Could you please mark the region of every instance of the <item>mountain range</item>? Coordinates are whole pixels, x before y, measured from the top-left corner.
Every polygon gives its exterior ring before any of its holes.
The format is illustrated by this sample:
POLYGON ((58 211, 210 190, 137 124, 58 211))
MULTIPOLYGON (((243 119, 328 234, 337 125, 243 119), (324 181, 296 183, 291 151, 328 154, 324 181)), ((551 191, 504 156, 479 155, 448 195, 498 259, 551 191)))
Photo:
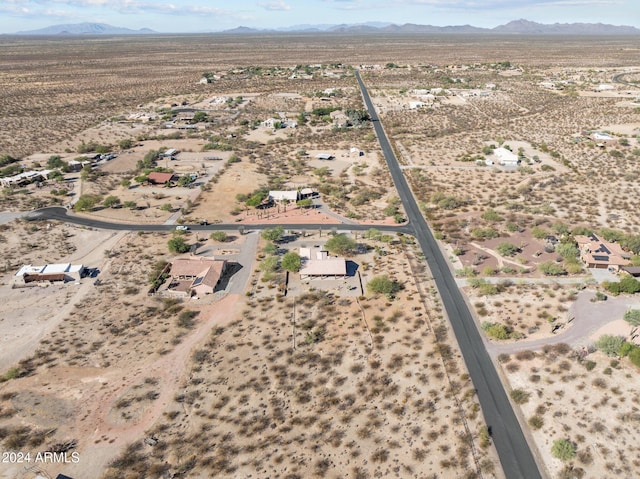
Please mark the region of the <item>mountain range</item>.
MULTIPOLYGON (((359 24, 342 24, 338 25, 324 24, 315 25, 307 24, 274 29, 259 29, 242 26, 216 33, 230 34, 318 33, 367 34, 497 34, 524 35, 640 35, 640 29, 630 26, 621 26, 598 23, 567 23, 543 24, 521 19, 491 28, 484 28, 468 25, 446 26, 438 26, 414 24, 409 23, 401 25, 382 22, 371 22, 359 24)), ((74 24, 53 25, 42 29, 17 32, 18 35, 113 35, 156 34, 160 33, 146 28, 135 30, 98 23, 80 23, 74 24)))
POLYGON ((22 31, 15 33, 18 35, 120 35, 143 34, 151 34, 156 32, 147 28, 143 28, 139 30, 135 30, 101 23, 93 23, 85 22, 76 24, 62 24, 54 25, 36 30, 22 31))

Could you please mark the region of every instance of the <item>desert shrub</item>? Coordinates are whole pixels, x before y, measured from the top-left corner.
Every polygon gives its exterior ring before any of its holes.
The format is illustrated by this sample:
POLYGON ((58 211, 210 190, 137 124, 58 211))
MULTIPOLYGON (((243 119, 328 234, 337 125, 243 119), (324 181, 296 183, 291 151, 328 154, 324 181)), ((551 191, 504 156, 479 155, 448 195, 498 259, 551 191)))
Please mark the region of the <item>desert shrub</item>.
POLYGON ((226 232, 222 231, 215 231, 211 233, 210 238, 215 241, 219 242, 223 242, 227 241, 228 236, 226 232))
POLYGON ((594 361, 589 360, 584 363, 584 365, 588 372, 589 371, 593 370, 595 368, 596 364, 594 361))
POLYGON ((576 454, 576 448, 575 444, 570 441, 566 439, 559 439, 553 442, 551 451, 553 456, 563 461, 568 461, 574 458, 576 454))
POLYGON ((633 326, 640 326, 640 309, 631 309, 627 311, 626 311, 624 315, 623 319, 633 326))
POLYGON ((482 218, 488 221, 489 221, 495 222, 503 220, 499 213, 497 213, 494 209, 490 208, 481 215, 482 218))
POLYGON ((617 356, 624 342, 624 338, 620 336, 608 335, 603 335, 595 342, 595 346, 600 350, 609 356, 617 356))
POLYGON ((471 231, 471 235, 473 239, 483 239, 481 240, 496 238, 499 236, 499 232, 492 228, 475 228, 471 231))
POLYGON ((399 283, 390 279, 387 275, 382 275, 372 278, 367 285, 368 290, 374 293, 389 295, 393 295, 399 291, 401 287, 399 283))
POLYGON ((120 205, 121 201, 117 196, 111 195, 106 197, 103 201, 103 205, 108 208, 112 208, 117 206, 120 205))
POLYGON ((483 322, 481 326, 487 335, 488 336, 493 338, 502 340, 507 339, 516 339, 522 337, 520 333, 513 331, 513 329, 503 324, 490 322, 483 322))
POLYGON ((496 249, 500 255, 505 256, 512 256, 519 252, 520 248, 517 246, 511 243, 507 242, 504 242, 497 245, 496 249))
POLYGON ((483 426, 480 430, 479 432, 480 446, 481 448, 485 449, 490 446, 491 442, 490 438, 490 434, 487 426, 483 426))
POLYGON ((536 414, 536 415, 530 417, 528 421, 528 422, 530 426, 533 430, 537 430, 543 427, 544 423, 544 420, 542 416, 536 414))
POLYGON ((566 274, 566 270, 563 266, 552 261, 546 261, 538 265, 539 270, 544 274, 548 276, 557 276, 566 274))
POLYGON ((511 391, 510 395, 513 400, 516 404, 524 404, 528 401, 530 397, 530 393, 525 391, 521 389, 515 389, 511 391))
POLYGON ((80 196, 77 201, 74 205, 74 211, 87 211, 92 209, 95 205, 101 201, 101 197, 94 195, 90 195, 86 194, 80 196))
POLYGON ((602 286, 609 292, 615 295, 622 293, 626 293, 633 294, 640 292, 640 282, 633 277, 629 276, 624 278, 618 282, 611 282, 605 281, 602 286))
POLYGON ((177 324, 180 327, 188 329, 192 328, 194 324, 193 319, 200 313, 197 311, 185 310, 180 313, 178 317, 177 324))

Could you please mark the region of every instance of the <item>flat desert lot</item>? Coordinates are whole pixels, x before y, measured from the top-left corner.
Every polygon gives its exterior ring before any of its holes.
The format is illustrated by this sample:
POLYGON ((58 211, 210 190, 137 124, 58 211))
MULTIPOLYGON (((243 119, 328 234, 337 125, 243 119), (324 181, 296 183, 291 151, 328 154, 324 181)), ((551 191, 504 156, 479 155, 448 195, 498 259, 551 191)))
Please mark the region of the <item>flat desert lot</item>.
MULTIPOLYGON (((634 477, 640 474, 637 449, 627 438, 637 434, 638 418, 631 399, 639 372, 629 361, 590 352, 591 369, 566 345, 526 353, 526 340, 551 337, 554 324, 570 328, 568 312, 583 286, 595 290, 588 271, 546 249, 545 238, 578 228, 617 230, 637 235, 640 209, 637 167, 640 129, 637 40, 621 37, 578 38, 438 36, 193 36, 2 39, 0 66, 0 153, 43 166, 53 154, 71 162, 88 142, 107 146, 119 156, 82 173, 66 174, 64 182, 2 190, 2 210, 23 211, 50 204, 67 204, 82 195, 115 196, 132 207, 99 207, 81 214, 114 221, 146 223, 236 222, 244 228, 222 243, 191 231, 183 236, 199 256, 241 251, 240 270, 226 292, 186 302, 148 295, 150 272, 175 257, 166 247, 172 233, 110 233, 66 225, 16 220, 0 226, 3 249, 0 318, 0 443, 2 450, 78 452, 79 463, 38 464, 42 474, 108 478, 177 477, 339 477, 504 478, 464 364, 424 262, 411 239, 401 235, 358 237, 359 250, 352 257, 363 284, 328 280, 305 283, 293 272, 286 288, 284 272, 266 273, 271 246, 250 228, 255 221, 372 222, 392 224, 403 217, 370 125, 339 127, 339 113, 364 108, 350 67, 359 67, 422 208, 464 280, 482 279, 465 290, 480 322, 503 323, 522 335, 522 352, 497 357, 508 389, 523 390, 516 405, 546 477, 634 477), (31 289, 10 289, 12 275, 22 263, 81 262, 100 269, 99 279, 31 289), (259 189, 294 189, 305 186, 318 189, 321 199, 310 211, 283 204, 265 211, 247 206, 245 196, 259 189), (161 159, 153 166, 196 177, 195 185, 151 185, 135 179, 147 153, 169 148, 181 150, 175 159, 161 159), (165 124, 179 117, 182 108, 207 110, 207 121, 177 133, 165 124), (394 298, 367 292, 366 283, 378 275, 387 275, 403 286, 394 298), (508 169, 494 163, 496 147, 505 145, 524 159, 520 167, 508 169), (550 454, 556 439, 571 440, 578 453, 564 463, 550 454), (566 283, 553 283, 541 270, 548 261, 566 267, 566 283), (620 73, 628 83, 606 92, 594 91, 620 73), (616 140, 602 147, 589 135, 605 130, 616 140), (282 130, 262 123, 269 118, 300 123, 282 130), (499 254, 503 242, 511 242, 514 254, 499 254), (204 72, 215 76, 213 83, 198 83, 204 72)), ((275 255, 328 241, 327 228, 278 245, 275 255)), ((0 469, 0 477, 33 479, 39 470, 16 464, 0 469)))

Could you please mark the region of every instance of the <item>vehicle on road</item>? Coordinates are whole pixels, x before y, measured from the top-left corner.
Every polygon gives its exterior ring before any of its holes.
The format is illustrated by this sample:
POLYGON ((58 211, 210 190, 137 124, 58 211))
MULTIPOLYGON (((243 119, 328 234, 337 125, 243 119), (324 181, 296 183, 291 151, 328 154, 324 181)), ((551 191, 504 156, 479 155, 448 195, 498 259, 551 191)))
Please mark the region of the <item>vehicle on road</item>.
POLYGON ((174 228, 178 231, 185 231, 189 230, 189 227, 183 225, 179 225, 174 228))

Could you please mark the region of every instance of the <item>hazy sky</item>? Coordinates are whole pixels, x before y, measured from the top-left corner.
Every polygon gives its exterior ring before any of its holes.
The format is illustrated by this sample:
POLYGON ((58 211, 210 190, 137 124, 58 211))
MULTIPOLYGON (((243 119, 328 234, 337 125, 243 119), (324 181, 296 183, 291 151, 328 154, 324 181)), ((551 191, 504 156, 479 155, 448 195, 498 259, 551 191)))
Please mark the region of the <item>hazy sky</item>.
POLYGON ((218 31, 242 25, 259 28, 274 28, 302 24, 326 24, 380 22, 429 24, 442 26, 469 24, 480 27, 492 27, 522 18, 542 23, 599 22, 640 27, 640 1, 636 0, 223 0, 0 0, 0 33, 9 33, 63 23, 97 22, 136 29, 146 27, 161 32, 191 32, 218 31))

